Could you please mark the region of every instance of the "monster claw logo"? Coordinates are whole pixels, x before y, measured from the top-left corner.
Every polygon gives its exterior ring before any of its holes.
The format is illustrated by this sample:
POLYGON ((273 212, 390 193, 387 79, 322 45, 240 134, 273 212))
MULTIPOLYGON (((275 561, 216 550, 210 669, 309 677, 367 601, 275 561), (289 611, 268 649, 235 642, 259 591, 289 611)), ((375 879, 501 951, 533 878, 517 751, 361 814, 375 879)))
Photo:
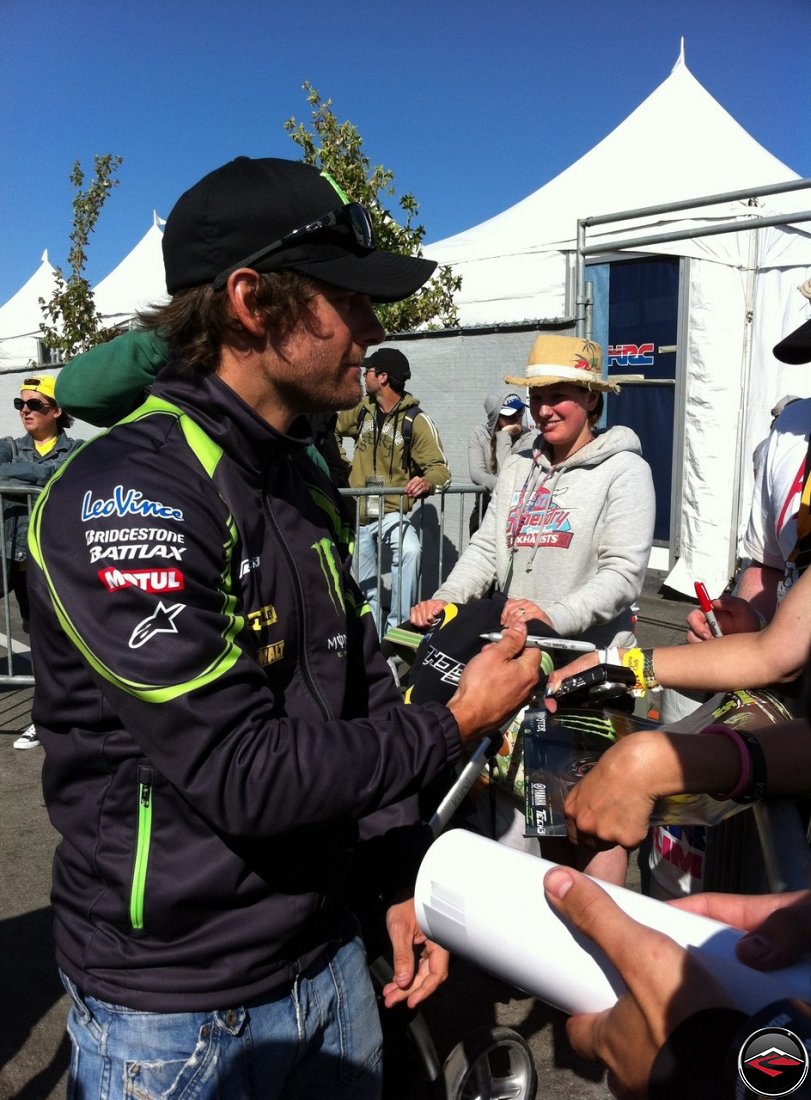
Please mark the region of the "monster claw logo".
POLYGON ((339 567, 336 559, 335 546, 329 538, 325 537, 312 545, 312 549, 316 552, 322 572, 326 581, 329 595, 336 612, 345 612, 345 605, 343 593, 340 581, 339 567))
POLYGON ((175 604, 167 607, 163 602, 159 600, 157 607, 153 613, 138 624, 133 631, 129 641, 129 647, 134 649, 142 646, 152 639, 157 633, 178 633, 174 620, 184 609, 185 604, 175 604))
POLYGON ((763 1028, 750 1035, 741 1048, 738 1059, 739 1074, 746 1087, 763 1096, 772 1097, 787 1096, 795 1092, 805 1081, 809 1067, 809 1055, 801 1040, 793 1032, 781 1027, 763 1028))

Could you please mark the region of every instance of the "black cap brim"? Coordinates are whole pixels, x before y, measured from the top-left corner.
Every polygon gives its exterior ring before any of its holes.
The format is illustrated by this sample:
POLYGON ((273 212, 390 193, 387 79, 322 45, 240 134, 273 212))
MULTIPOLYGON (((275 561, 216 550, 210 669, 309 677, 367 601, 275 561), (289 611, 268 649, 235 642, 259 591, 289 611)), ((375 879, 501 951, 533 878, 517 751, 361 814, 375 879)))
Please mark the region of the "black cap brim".
POLYGON ((299 259, 289 259, 282 265, 301 273, 339 287, 368 295, 373 302, 388 303, 400 301, 411 296, 429 280, 437 266, 435 261, 374 250, 362 255, 348 252, 340 256, 311 257, 299 259))
POLYGON ((773 353, 777 359, 788 364, 803 364, 811 362, 811 321, 810 319, 774 346, 773 353))

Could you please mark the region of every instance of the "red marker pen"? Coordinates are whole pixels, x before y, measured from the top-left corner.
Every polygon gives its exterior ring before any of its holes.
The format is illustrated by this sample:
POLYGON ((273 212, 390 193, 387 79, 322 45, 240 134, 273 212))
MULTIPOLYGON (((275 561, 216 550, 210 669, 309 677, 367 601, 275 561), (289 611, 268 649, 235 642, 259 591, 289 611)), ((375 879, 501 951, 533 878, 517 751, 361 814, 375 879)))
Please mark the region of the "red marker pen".
POLYGON ((695 591, 706 620, 714 637, 722 637, 722 631, 712 607, 712 602, 708 595, 706 587, 702 582, 696 581, 694 584, 695 591))

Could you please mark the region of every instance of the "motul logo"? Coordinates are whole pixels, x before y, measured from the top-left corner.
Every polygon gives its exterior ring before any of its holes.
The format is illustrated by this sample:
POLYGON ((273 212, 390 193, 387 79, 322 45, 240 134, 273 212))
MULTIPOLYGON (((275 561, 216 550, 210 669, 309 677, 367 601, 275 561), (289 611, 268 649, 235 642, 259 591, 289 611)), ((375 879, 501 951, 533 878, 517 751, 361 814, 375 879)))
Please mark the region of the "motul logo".
POLYGON ((184 575, 176 568, 145 570, 135 570, 123 571, 111 566, 99 571, 98 576, 109 592, 133 586, 150 593, 162 593, 184 589, 184 575))

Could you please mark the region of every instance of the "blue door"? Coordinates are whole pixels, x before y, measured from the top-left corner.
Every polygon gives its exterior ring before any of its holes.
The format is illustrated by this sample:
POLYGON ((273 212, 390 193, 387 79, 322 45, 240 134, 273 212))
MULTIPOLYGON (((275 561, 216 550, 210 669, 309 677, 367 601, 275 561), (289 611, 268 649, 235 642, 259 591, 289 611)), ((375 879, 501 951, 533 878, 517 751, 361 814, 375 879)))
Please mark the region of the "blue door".
POLYGON ((625 384, 619 395, 607 395, 606 425, 626 425, 640 437, 643 455, 651 466, 656 494, 655 542, 669 544, 673 469, 673 447, 677 324, 678 320, 679 258, 664 257, 611 262, 608 282, 607 375, 634 374, 644 375, 646 382, 625 384))

